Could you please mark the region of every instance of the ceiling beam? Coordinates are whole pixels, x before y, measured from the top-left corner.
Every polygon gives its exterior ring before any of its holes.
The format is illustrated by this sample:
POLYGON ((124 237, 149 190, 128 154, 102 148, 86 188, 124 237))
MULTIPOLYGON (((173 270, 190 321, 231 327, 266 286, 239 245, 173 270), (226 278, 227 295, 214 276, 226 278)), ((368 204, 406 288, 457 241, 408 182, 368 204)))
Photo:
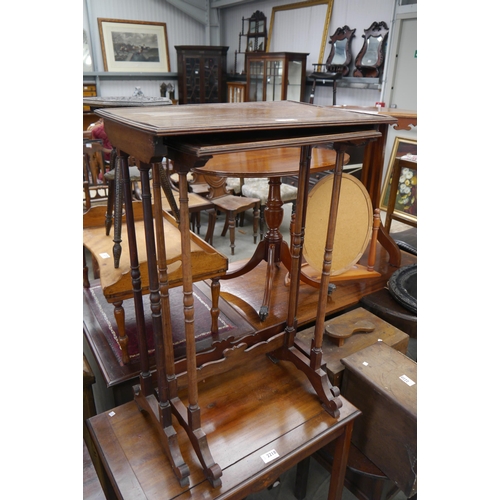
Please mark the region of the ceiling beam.
POLYGON ((191 0, 187 1, 179 0, 165 0, 170 4, 205 26, 209 25, 209 16, 208 11, 207 4, 206 0, 191 0))
POLYGON ((212 0, 211 5, 212 8, 221 8, 230 7, 235 5, 239 5, 248 3, 252 3, 256 0, 212 0))

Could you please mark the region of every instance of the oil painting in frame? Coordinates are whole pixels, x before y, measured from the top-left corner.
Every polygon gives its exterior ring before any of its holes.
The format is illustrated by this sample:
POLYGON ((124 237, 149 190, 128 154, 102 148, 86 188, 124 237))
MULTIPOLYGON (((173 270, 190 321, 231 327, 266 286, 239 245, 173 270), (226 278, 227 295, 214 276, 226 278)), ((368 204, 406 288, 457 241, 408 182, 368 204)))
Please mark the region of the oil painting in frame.
POLYGON ((159 22, 138 21, 98 18, 98 22, 104 69, 109 72, 170 72, 170 65, 166 24, 159 22))
MULTIPOLYGON (((401 173, 400 179, 398 179, 399 184, 397 192, 394 213, 406 220, 416 222, 417 220, 417 171, 410 169, 403 169, 401 173)), ((411 139, 396 137, 394 143, 388 165, 388 167, 383 186, 380 209, 387 210, 395 159, 407 155, 417 155, 417 141, 411 139)))

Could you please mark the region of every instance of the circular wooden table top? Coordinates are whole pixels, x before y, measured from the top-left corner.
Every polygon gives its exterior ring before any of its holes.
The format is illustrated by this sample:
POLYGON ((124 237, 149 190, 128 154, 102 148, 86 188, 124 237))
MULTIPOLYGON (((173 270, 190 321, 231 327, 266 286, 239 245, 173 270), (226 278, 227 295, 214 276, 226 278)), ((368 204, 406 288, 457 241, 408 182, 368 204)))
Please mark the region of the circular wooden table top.
MULTIPOLYGON (((348 174, 343 174, 333 246, 331 272, 332 276, 341 274, 354 266, 365 252, 371 237, 373 222, 373 209, 369 195, 362 183, 354 177, 348 174)), ((308 208, 306 217, 304 245, 303 252, 304 258, 309 265, 321 273, 323 268, 324 255, 334 176, 333 174, 320 180, 309 193, 308 208)))

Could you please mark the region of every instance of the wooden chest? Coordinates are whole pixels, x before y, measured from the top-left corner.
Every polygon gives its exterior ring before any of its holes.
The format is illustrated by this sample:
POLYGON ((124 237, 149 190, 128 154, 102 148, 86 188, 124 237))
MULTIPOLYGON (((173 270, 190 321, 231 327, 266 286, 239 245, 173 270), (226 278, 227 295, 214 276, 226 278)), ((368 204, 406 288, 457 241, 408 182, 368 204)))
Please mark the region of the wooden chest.
MULTIPOLYGON (((325 321, 325 329, 337 324, 342 327, 356 324, 362 321, 367 321, 375 326, 373 331, 368 333, 356 333, 345 339, 342 346, 338 346, 332 338, 325 334, 322 348, 323 352, 322 358, 326 366, 327 373, 332 384, 340 388, 344 369, 341 359, 348 356, 377 342, 382 342, 403 353, 407 351, 409 339, 408 335, 370 312, 360 307, 329 320, 325 321)), ((296 338, 303 346, 309 352, 314 332, 314 326, 297 333, 296 338)))
POLYGON ((362 414, 355 423, 351 442, 409 497, 413 496, 417 489, 417 364, 406 356, 380 342, 342 359, 345 369, 342 382, 341 393, 344 397, 361 410, 362 414))

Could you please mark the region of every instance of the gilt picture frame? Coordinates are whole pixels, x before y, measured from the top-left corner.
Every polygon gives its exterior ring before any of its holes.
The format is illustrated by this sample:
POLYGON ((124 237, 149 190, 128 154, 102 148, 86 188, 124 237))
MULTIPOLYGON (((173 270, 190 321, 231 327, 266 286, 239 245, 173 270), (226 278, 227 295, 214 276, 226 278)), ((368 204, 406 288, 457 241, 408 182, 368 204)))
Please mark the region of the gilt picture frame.
MULTIPOLYGON (((417 222, 417 171, 412 169, 407 169, 409 172, 402 171, 397 192, 394 213, 406 221, 417 222)), ((417 155, 417 141, 411 139, 396 137, 394 143, 389 161, 387 170, 383 185, 380 205, 380 209, 387 211, 390 190, 391 188, 395 159, 407 155, 417 155)))
POLYGON ((104 70, 110 72, 155 73, 170 72, 170 66, 167 31, 166 23, 141 21, 98 18, 98 23, 104 70))
POLYGON ((323 62, 324 55, 333 8, 334 0, 307 0, 290 4, 273 7, 271 17, 266 48, 266 52, 284 51, 301 52, 305 52, 309 53, 310 64, 323 62), (306 40, 302 39, 300 46, 300 50, 293 48, 287 49, 292 40, 289 37, 289 33, 303 32, 304 15, 307 18, 304 13, 297 13, 290 19, 285 20, 281 18, 299 9, 311 9, 310 14, 315 19, 324 18, 323 31, 315 30, 307 35, 306 40), (297 24, 289 24, 294 19, 297 24), (282 24, 281 29, 278 27, 282 24), (278 21, 283 21, 283 24, 278 21))

